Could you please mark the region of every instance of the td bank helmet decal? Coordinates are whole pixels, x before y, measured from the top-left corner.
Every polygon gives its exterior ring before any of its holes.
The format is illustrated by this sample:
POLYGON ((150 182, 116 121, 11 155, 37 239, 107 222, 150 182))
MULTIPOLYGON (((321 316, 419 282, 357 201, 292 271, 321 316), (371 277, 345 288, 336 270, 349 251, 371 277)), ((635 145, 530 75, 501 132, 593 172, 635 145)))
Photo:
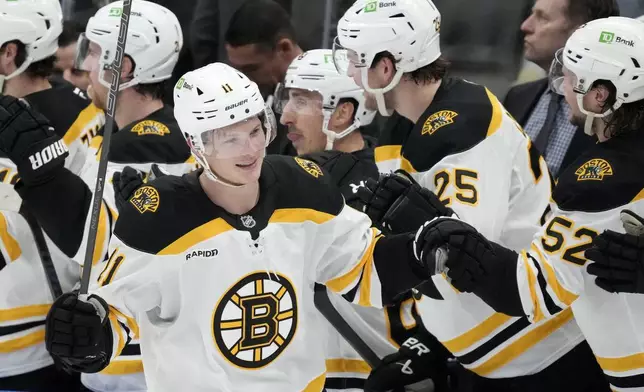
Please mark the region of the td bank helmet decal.
POLYGON ((212 331, 216 346, 222 355, 232 364, 245 369, 252 370, 262 368, 276 359, 287 347, 295 335, 298 319, 297 298, 292 284, 287 278, 279 274, 271 274, 270 279, 266 272, 257 272, 246 276, 231 287, 220 299, 213 314, 212 331))

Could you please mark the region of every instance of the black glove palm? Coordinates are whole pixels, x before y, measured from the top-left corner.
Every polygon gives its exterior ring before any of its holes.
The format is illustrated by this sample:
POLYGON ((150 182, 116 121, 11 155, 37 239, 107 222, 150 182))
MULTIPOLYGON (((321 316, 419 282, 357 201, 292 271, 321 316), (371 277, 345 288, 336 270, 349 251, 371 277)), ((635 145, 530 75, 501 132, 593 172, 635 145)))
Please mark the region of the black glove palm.
POLYGON ((593 247, 585 252, 585 257, 595 262, 588 266, 587 273, 596 276, 595 282, 598 286, 609 292, 644 293, 644 236, 636 236, 628 234, 622 234, 608 230, 596 237, 593 241, 593 247))
POLYGON ((439 216, 449 216, 453 214, 452 210, 444 206, 435 194, 420 185, 404 171, 399 170, 394 173, 381 176, 378 182, 372 179, 368 179, 365 186, 358 189, 358 197, 364 205, 363 211, 370 217, 374 225, 389 233, 397 234, 416 231, 423 223, 439 216))
POLYGON ((23 182, 27 185, 37 185, 47 182, 55 175, 56 171, 63 168, 65 158, 69 155, 67 147, 44 116, 31 108, 23 101, 10 96, 0 96, 0 150, 6 154, 14 163, 23 182))

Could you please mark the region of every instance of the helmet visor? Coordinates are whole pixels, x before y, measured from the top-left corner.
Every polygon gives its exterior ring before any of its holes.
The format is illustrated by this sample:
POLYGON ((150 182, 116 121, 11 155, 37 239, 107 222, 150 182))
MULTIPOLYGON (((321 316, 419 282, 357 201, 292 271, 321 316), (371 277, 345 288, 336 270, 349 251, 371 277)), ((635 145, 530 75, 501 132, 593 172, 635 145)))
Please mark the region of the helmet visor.
POLYGON ((222 159, 227 159, 239 157, 245 155, 251 155, 265 148, 274 138, 276 133, 274 115, 271 109, 267 107, 263 112, 256 116, 251 117, 225 127, 209 130, 201 133, 200 137, 203 148, 203 153, 207 158, 222 159))
POLYGON ((572 86, 573 90, 578 93, 584 94, 585 92, 576 90, 578 77, 564 65, 564 48, 560 48, 556 53, 549 71, 549 84, 551 91, 558 93, 556 94, 564 95, 566 86, 572 86))
POLYGON ((85 33, 81 33, 77 42, 74 63, 74 69, 90 72, 98 65, 101 52, 101 48, 97 44, 93 43, 86 37, 85 33))
POLYGON ((357 68, 366 67, 365 59, 360 60, 361 56, 355 51, 351 49, 346 48, 341 45, 338 37, 335 37, 332 50, 333 58, 334 65, 337 71, 341 75, 348 75, 350 67, 357 68))
POLYGON ((282 114, 290 112, 308 115, 318 115, 322 113, 323 103, 322 97, 319 92, 306 89, 284 87, 281 83, 275 95, 274 107, 276 112, 282 114))

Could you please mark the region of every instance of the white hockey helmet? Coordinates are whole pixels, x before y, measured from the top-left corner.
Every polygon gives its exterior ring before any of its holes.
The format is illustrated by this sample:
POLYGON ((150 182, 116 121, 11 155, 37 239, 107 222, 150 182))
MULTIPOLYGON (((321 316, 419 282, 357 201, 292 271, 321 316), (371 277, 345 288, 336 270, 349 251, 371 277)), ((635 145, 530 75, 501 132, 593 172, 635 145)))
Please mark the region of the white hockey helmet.
MULTIPOLYGON (((121 83, 120 90, 139 84, 149 84, 159 82, 170 78, 179 56, 183 43, 182 31, 177 17, 168 9, 155 3, 143 0, 132 1, 125 52, 135 62, 135 68, 131 80, 121 83)), ((92 71, 82 65, 89 54, 89 41, 96 44, 102 48, 98 62, 99 70, 99 81, 108 88, 110 83, 103 77, 115 59, 117 42, 123 6, 123 1, 116 1, 101 8, 88 22, 85 33, 78 40, 76 68, 92 71)))
POLYGON ((567 71, 571 77, 572 88, 576 94, 579 108, 587 117, 585 129, 586 133, 593 135, 592 124, 594 118, 606 117, 620 108, 622 104, 638 101, 644 99, 644 23, 634 19, 623 17, 611 17, 592 21, 578 28, 567 41, 565 47, 559 50, 556 55, 550 70, 550 82, 553 90, 563 95, 563 77, 567 71), (591 89, 594 83, 599 80, 606 80, 612 82, 616 89, 616 101, 612 108, 603 113, 592 113, 583 107, 583 98, 591 89))
POLYGON ((289 89, 301 89, 316 92, 321 95, 323 120, 322 131, 327 137, 326 150, 332 150, 335 139, 341 139, 353 131, 372 122, 377 112, 366 108, 363 90, 347 75, 338 73, 334 63, 332 50, 324 49, 317 49, 308 51, 294 59, 287 71, 284 81, 277 90, 276 99, 276 111, 281 113, 288 103, 289 99, 289 89), (355 118, 353 124, 341 132, 336 133, 328 128, 330 119, 341 99, 352 98, 358 103, 355 109, 355 118))
POLYGON ((257 85, 236 69, 222 63, 213 63, 187 73, 176 83, 174 90, 174 115, 194 157, 212 179, 229 186, 235 186, 219 179, 207 163, 206 156, 222 159, 231 158, 241 155, 250 148, 255 150, 264 149, 274 139, 276 132, 276 121, 272 109, 266 105, 257 85), (263 125, 263 136, 258 138, 253 135, 232 135, 231 126, 254 117, 258 117, 263 125))
MULTIPOLYGON (((439 37, 441 15, 431 0, 392 0, 386 1, 358 0, 346 12, 337 24, 337 36, 334 42, 334 59, 348 57, 349 63, 360 73, 363 86, 366 91, 375 95, 380 113, 386 116, 391 115, 384 102, 384 94, 397 86, 403 74, 411 72, 432 63, 441 56, 439 37), (388 51, 395 59, 397 72, 387 87, 374 89, 368 85, 367 72, 377 54, 388 51)), ((343 61, 337 61, 338 72, 345 73, 349 70, 343 67, 343 61)))
POLYGON ((42 60, 55 54, 58 47, 58 38, 62 31, 62 23, 63 15, 59 0, 16 0, 0 2, 0 45, 16 40, 22 42, 26 49, 26 59, 12 74, 0 76, 0 90, 4 79, 10 79, 22 73, 31 64, 42 60))

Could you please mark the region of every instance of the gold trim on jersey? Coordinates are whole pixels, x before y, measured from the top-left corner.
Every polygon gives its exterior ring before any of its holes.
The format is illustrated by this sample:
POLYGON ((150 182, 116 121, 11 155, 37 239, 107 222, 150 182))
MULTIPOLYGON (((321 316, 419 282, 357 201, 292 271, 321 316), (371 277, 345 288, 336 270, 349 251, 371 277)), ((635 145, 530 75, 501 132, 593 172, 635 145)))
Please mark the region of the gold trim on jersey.
POLYGON ((114 313, 117 317, 119 319, 121 319, 125 321, 125 323, 132 333, 134 339, 138 339, 140 335, 139 334, 139 329, 138 325, 134 319, 133 318, 126 315, 119 311, 117 308, 110 306, 110 313, 114 313))
POLYGON ((51 304, 43 304, 39 305, 31 305, 2 310, 0 310, 0 322, 14 321, 34 317, 45 317, 51 307, 51 304))
POLYGON ((322 373, 322 374, 314 379, 306 386, 302 392, 319 392, 323 390, 325 381, 326 381, 326 373, 322 373))
POLYGON ((64 143, 69 146, 70 144, 81 136, 81 134, 88 124, 98 116, 103 115, 103 111, 99 109, 92 103, 80 112, 78 116, 72 125, 68 129, 65 134, 63 138, 64 143))
POLYGON ((627 356, 621 357, 613 357, 611 358, 595 356, 601 368, 606 371, 619 372, 624 372, 636 369, 640 369, 644 368, 644 353, 638 353, 627 356))
POLYGON ((4 247, 11 262, 12 262, 19 258, 22 254, 21 249, 17 240, 9 233, 6 219, 4 215, 0 213, 0 239, 4 245, 4 247))
POLYGON ((539 322, 545 318, 545 317, 541 309, 540 303, 542 303, 542 299, 538 297, 536 289, 537 284, 537 277, 535 273, 532 269, 530 264, 528 258, 526 251, 521 251, 521 259, 525 266, 525 270, 527 275, 527 279, 529 287, 530 296, 532 301, 532 305, 534 310, 534 318, 533 322, 539 322))
POLYGON ((17 351, 37 344, 44 343, 45 339, 45 330, 43 325, 40 329, 21 337, 3 342, 0 342, 0 353, 7 353, 17 351))
POLYGON ((441 343, 452 353, 462 352, 476 343, 492 334, 496 330, 508 322, 513 317, 500 313, 495 313, 489 317, 478 325, 461 335, 457 337, 441 343))
POLYGON ((492 106, 492 115, 490 123, 488 129, 487 133, 487 137, 491 136, 499 130, 502 122, 503 114, 502 107, 500 103, 496 97, 486 88, 485 89, 486 93, 489 99, 492 106))
POLYGON ((545 275, 546 281, 554 293, 558 301, 566 305, 566 306, 570 306, 579 296, 569 291, 561 285, 557 279, 554 269, 544 257, 540 250, 533 243, 531 246, 531 250, 534 251, 539 259, 540 264, 546 271, 545 275))
POLYGON ((216 218, 192 230, 161 250, 157 255, 176 255, 184 252, 201 242, 228 231, 233 230, 233 227, 222 218, 216 218))
POLYGON ((365 361, 356 359, 341 359, 326 359, 326 365, 327 373, 357 373, 368 374, 371 372, 371 368, 365 361))
POLYGON ((322 224, 327 222, 335 217, 334 215, 318 211, 313 209, 301 208, 286 208, 284 209, 278 209, 274 211, 269 219, 269 223, 299 223, 309 221, 319 224, 322 224))
POLYGON ((644 189, 642 189, 634 198, 629 204, 634 203, 640 200, 644 199, 644 189))
POLYGON ((529 331, 512 343, 506 346, 501 350, 495 354, 488 360, 480 365, 472 367, 467 368, 481 376, 487 375, 497 370, 518 357, 537 343, 541 341, 565 324, 573 319, 572 310, 566 309, 553 318, 534 328, 529 331))
POLYGON ((105 375, 122 375, 140 373, 144 371, 143 367, 142 360, 121 360, 117 359, 111 361, 109 365, 99 373, 105 375))
POLYGON ((118 336, 118 340, 117 345, 115 352, 119 355, 125 347, 127 341, 127 337, 122 336, 125 334, 122 328, 120 328, 118 319, 114 312, 110 312, 108 315, 109 320, 113 328, 118 336))
MULTIPOLYGON (((373 258, 373 253, 376 242, 382 237, 377 235, 377 231, 373 228, 371 228, 372 234, 371 240, 369 245, 362 256, 359 262, 354 267, 344 274, 336 277, 326 282, 326 286, 333 291, 337 293, 342 293, 349 285, 357 280, 363 272, 365 265, 372 262, 373 258)), ((369 285, 369 291, 370 289, 370 282, 363 282, 363 285, 369 285)), ((360 301, 363 301, 362 292, 362 288, 360 292, 361 296, 360 301)), ((368 295, 366 301, 370 301, 370 295, 368 295)))
POLYGON ((413 167, 410 161, 405 158, 402 154, 402 145, 387 145, 385 146, 380 146, 376 147, 374 153, 374 157, 376 164, 387 161, 392 160, 400 160, 400 169, 401 169, 409 173, 416 173, 417 171, 413 167))

